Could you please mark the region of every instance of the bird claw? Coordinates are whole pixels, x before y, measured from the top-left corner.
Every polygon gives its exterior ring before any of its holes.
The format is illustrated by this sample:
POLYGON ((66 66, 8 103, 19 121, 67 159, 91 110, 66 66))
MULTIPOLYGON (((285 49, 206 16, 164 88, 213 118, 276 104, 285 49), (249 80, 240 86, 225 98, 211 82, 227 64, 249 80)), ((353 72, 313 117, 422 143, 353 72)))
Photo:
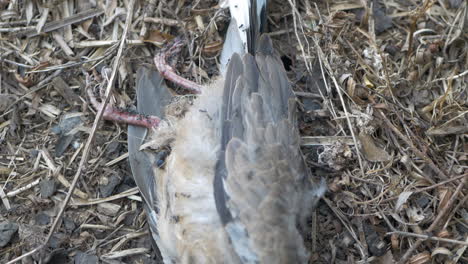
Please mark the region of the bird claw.
MULTIPOLYGON (((195 94, 201 94, 201 86, 192 81, 186 79, 178 75, 172 67, 167 62, 167 58, 180 51, 184 44, 181 38, 176 38, 170 45, 163 49, 157 54, 155 55, 154 60, 155 66, 163 77, 188 90, 195 94)), ((116 108, 111 105, 107 105, 103 112, 103 119, 110 121, 114 121, 122 123, 126 123, 132 125, 145 127, 149 129, 157 127, 161 120, 159 117, 133 113, 116 108)), ((102 103, 98 102, 93 92, 89 86, 89 81, 88 79, 87 92, 91 103, 96 110, 98 110, 102 107, 102 103)), ((100 93, 102 99, 103 93, 101 89, 100 93)))
POLYGON ((176 38, 168 47, 162 50, 162 51, 155 55, 154 60, 155 65, 158 70, 162 76, 166 79, 171 81, 176 84, 190 91, 195 94, 201 94, 201 86, 194 82, 186 79, 178 75, 173 68, 167 62, 167 58, 172 55, 180 51, 183 45, 183 41, 179 38, 176 38))
MULTIPOLYGON (((105 109, 103 111, 103 119, 110 121, 113 121, 122 123, 126 123, 132 125, 144 127, 149 128, 147 129, 155 128, 160 124, 161 119, 156 116, 145 115, 136 113, 132 113, 128 111, 121 110, 117 108, 110 105, 106 105, 105 109)), ((96 110, 98 110, 102 107, 102 103, 98 102, 98 101, 91 88, 87 88, 87 93, 91 103, 96 110)))

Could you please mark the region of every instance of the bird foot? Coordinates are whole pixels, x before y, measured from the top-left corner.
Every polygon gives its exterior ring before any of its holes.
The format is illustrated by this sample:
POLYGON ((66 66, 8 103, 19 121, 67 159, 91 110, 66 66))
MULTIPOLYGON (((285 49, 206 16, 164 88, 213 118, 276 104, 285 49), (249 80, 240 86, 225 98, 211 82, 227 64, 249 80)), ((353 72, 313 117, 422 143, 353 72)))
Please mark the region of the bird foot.
POLYGON ((184 43, 180 38, 176 38, 168 47, 164 49, 160 52, 156 54, 154 58, 154 62, 156 67, 160 73, 165 79, 169 80, 178 85, 190 91, 195 94, 201 93, 201 86, 194 82, 186 79, 178 75, 175 71, 167 62, 167 58, 180 51, 184 43))
MULTIPOLYGON (((195 94, 199 94, 201 91, 201 86, 192 81, 186 79, 178 75, 172 67, 167 62, 167 58, 173 55, 181 50, 183 43, 181 39, 177 38, 173 43, 159 52, 154 58, 154 62, 158 70, 163 77, 188 90, 195 94)), ((149 128, 154 128, 158 126, 161 120, 161 119, 155 116, 144 115, 123 110, 116 108, 111 105, 107 105, 103 113, 103 117, 105 120, 112 121, 149 128)), ((91 103, 96 110, 100 109, 102 104, 98 101, 88 84, 87 92, 91 103)), ((101 97, 102 99, 102 91, 100 91, 101 97)))
MULTIPOLYGON (((106 105, 106 106, 103 112, 103 119, 110 121, 113 121, 122 123, 126 123, 132 125, 145 127, 149 129, 157 127, 160 123, 161 119, 156 116, 142 115, 143 114, 134 113, 116 108, 111 105, 106 105)), ((88 86, 87 91, 91 103, 96 110, 98 110, 102 107, 102 103, 98 102, 98 101, 92 90, 88 86)))

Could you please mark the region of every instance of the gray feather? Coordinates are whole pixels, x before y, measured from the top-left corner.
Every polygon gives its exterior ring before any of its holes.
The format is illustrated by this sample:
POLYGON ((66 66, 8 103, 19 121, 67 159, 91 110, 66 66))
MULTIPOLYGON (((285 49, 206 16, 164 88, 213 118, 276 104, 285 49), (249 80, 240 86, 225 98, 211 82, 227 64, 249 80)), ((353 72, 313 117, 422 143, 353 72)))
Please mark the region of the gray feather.
MULTIPOLYGON (((128 142, 129 160, 133 176, 145 203, 145 209, 147 213, 150 228, 155 236, 157 233, 155 215, 158 205, 156 193, 156 180, 152 166, 155 161, 157 153, 153 153, 143 152, 139 150, 141 145, 144 141, 147 134, 147 129, 142 127, 128 125, 128 142)), ((142 67, 137 72, 136 82, 137 92, 137 111, 142 114, 159 116, 161 119, 164 114, 164 108, 171 99, 171 95, 164 83, 164 80, 158 72, 142 67)))
POLYGON ((234 54, 244 54, 245 52, 244 46, 241 39, 240 34, 237 23, 235 19, 231 19, 226 35, 222 51, 220 57, 220 71, 222 75, 225 75, 229 61, 234 54))
POLYGON ((241 60, 235 55, 231 61, 226 77, 223 98, 223 122, 221 152, 215 176, 215 188, 217 180, 219 185, 215 189, 215 198, 219 212, 230 217, 221 217, 231 240, 237 240, 232 246, 245 263, 304 263, 307 259, 307 255, 300 232, 295 224, 300 224, 306 212, 311 212, 313 206, 322 194, 316 192, 316 186, 306 165, 300 149, 300 139, 295 119, 295 98, 281 62, 273 52, 271 41, 266 35, 259 39, 258 53, 254 56, 247 54, 241 60))

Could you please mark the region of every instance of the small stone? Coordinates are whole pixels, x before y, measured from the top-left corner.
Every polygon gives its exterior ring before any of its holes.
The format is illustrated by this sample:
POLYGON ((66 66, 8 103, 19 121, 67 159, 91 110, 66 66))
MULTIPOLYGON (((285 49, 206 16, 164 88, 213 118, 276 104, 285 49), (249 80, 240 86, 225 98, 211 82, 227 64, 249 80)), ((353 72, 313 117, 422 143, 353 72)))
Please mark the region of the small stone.
POLYGON ((366 239, 368 246, 369 253, 373 256, 375 256, 379 257, 384 255, 387 251, 387 243, 383 240, 382 239, 376 231, 373 226, 367 223, 364 223, 364 232, 366 236, 366 239))
POLYGON ((50 223, 50 217, 46 214, 42 212, 38 213, 35 217, 35 223, 38 225, 46 225, 50 223))
POLYGON ((57 249, 61 247, 65 242, 68 238, 68 236, 63 233, 57 233, 53 235, 52 236, 49 242, 49 246, 53 249, 57 249))
POLYGON ((76 229, 76 225, 74 221, 68 217, 65 217, 64 220, 64 226, 67 231, 67 232, 71 233, 72 232, 76 229))
POLYGON ((391 55, 392 56, 394 56, 399 52, 399 48, 394 45, 391 44, 386 46, 384 51, 391 55))
POLYGON ((98 258, 96 255, 88 254, 85 253, 80 251, 75 255, 74 262, 76 264, 92 264, 99 263, 98 258))
POLYGON ((107 203, 102 203, 98 204, 97 208, 98 212, 99 212, 105 215, 113 217, 116 216, 121 207, 122 206, 113 203, 109 203, 105 202, 107 203))
POLYGON ((102 197, 107 197, 111 195, 114 191, 117 186, 121 183, 122 179, 119 177, 115 175, 111 175, 110 177, 106 178, 106 180, 102 180, 100 183, 99 189, 102 197))
POLYGON ((18 229, 18 225, 15 223, 7 221, 5 221, 0 223, 0 247, 3 247, 7 245, 10 241, 13 236, 17 231, 18 229))
POLYGON ((56 190, 56 184, 54 180, 42 180, 40 184, 40 193, 42 198, 48 198, 54 194, 56 190))
POLYGON ((425 195, 423 195, 416 200, 416 205, 417 203, 418 207, 423 208, 427 206, 430 202, 430 199, 425 195))
POLYGON ((308 98, 304 98, 302 101, 306 112, 308 112, 322 109, 322 107, 320 103, 316 100, 315 100, 308 98))

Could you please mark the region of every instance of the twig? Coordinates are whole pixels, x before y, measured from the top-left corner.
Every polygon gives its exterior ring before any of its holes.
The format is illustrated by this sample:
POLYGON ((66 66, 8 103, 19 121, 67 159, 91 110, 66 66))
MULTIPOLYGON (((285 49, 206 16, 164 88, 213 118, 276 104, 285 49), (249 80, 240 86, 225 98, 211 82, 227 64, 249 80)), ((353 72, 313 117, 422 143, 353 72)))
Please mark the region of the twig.
POLYGON ((127 249, 119 251, 109 253, 102 255, 102 258, 108 260, 116 259, 125 257, 129 256, 145 254, 149 253, 150 250, 147 248, 134 248, 130 249, 127 249))
POLYGON ((62 73, 62 69, 58 70, 46 78, 33 87, 30 88, 28 92, 20 97, 14 102, 10 105, 4 110, 5 112, 4 114, 0 115, 0 118, 7 114, 7 110, 21 101, 28 95, 38 91, 41 89, 46 87, 46 86, 49 82, 60 74, 62 73))
POLYGON ((112 247, 113 248, 109 251, 112 252, 119 250, 122 247, 129 241, 132 239, 138 238, 141 237, 146 236, 148 235, 148 231, 141 231, 143 232, 138 232, 127 234, 118 238, 116 238, 112 240, 101 245, 101 246, 105 246, 106 244, 111 243, 115 241, 120 240, 112 247))
MULTIPOLYGON (((449 179, 448 178, 442 170, 440 170, 428 156, 422 152, 406 137, 397 129, 385 115, 381 110, 377 109, 377 112, 384 121, 389 128, 401 139, 408 145, 417 156, 425 161, 439 177, 445 180, 449 179)), ((432 183, 433 183, 433 179, 425 178, 427 179, 432 183)))
MULTIPOLYGON (((144 19, 153 15, 157 4, 160 2, 156 0, 149 0, 147 3, 147 5, 143 14, 143 21, 146 22, 144 19)), ((143 38, 144 38, 147 36, 148 32, 148 28, 147 23, 143 23, 140 32, 139 36, 143 38)))
POLYGON ((72 24, 79 23, 99 15, 103 13, 103 10, 97 9, 90 9, 71 16, 61 20, 47 23, 42 27, 41 32, 37 32, 36 28, 19 32, 19 33, 16 35, 20 37, 25 36, 28 38, 36 36, 41 33, 45 33, 53 31, 72 24))
POLYGON ((436 241, 445 242, 456 244, 459 244, 467 246, 468 244, 468 242, 464 241, 457 240, 451 239, 442 238, 433 236, 426 235, 413 233, 409 232, 397 231, 391 231, 393 232, 389 232, 385 235, 390 235, 395 234, 405 236, 414 237, 419 238, 423 240, 432 240, 436 241))
POLYGON ((295 91, 294 94, 299 97, 311 98, 315 98, 320 99, 323 97, 319 94, 306 92, 299 92, 295 91))
POLYGON ((67 56, 71 56, 69 57, 75 56, 75 54, 65 40, 62 35, 57 32, 52 32, 52 36, 57 44, 60 46, 67 56))
POLYGON ((185 26, 185 23, 182 21, 177 20, 173 19, 164 18, 146 17, 145 17, 143 21, 152 23, 161 24, 168 26, 185 26))
MULTIPOLYGON (((430 186, 413 191, 410 191, 414 194, 423 192, 428 191, 432 189, 434 189, 438 187, 454 181, 456 181, 463 178, 468 176, 468 173, 465 173, 465 174, 454 177, 448 180, 443 181, 436 184, 434 184, 430 186)), ((381 203, 383 203, 398 199, 399 197, 400 196, 396 196, 392 197, 382 200, 381 203)))
POLYGON ((72 203, 73 206, 84 206, 95 205, 101 203, 108 202, 120 199, 134 195, 138 194, 139 192, 138 187, 134 187, 125 191, 108 197, 102 198, 85 200, 81 201, 77 200, 72 203))
POLYGON ((21 260, 38 252, 46 245, 44 244, 43 244, 24 254, 6 263, 7 264, 13 264, 21 260))
MULTIPOLYGON (((302 55, 305 59, 306 53, 297 29, 298 28, 297 21, 301 19, 300 17, 301 17, 298 10, 297 10, 296 6, 292 0, 288 0, 290 7, 291 5, 293 20, 293 25, 296 38, 298 41, 299 46, 301 50, 302 55)), ((305 64, 307 69, 310 74, 312 71, 312 66, 307 62, 309 61, 305 60, 305 64)), ((308 48, 307 51, 309 51, 309 43, 306 38, 305 40, 308 48)), ((305 34, 301 25, 301 32, 303 36, 305 34)))
MULTIPOLYGON (((465 195, 457 205, 451 212, 449 217, 447 219, 442 229, 446 229, 450 222, 450 220, 453 216, 453 215, 457 213, 460 207, 465 206, 468 199, 468 195, 465 195)), ((468 240, 468 237, 467 238, 468 240)))
MULTIPOLYGON (((468 74, 468 70, 465 71, 457 75, 455 75, 451 77, 448 78, 449 79, 457 79, 462 77, 468 74)), ((431 82, 445 81, 447 80, 447 77, 442 77, 444 78, 440 78, 432 80, 431 82)))
POLYGON ((16 27, 4 28, 0 28, 0 32, 3 33, 10 33, 23 31, 27 30, 31 30, 31 29, 35 30, 36 27, 34 26, 28 26, 24 27, 16 27))
MULTIPOLYGON (((76 42, 75 44, 75 48, 80 48, 99 47, 103 47, 110 46, 114 45, 118 43, 118 40, 86 40, 84 41, 76 42)), ((143 45, 146 43, 142 40, 126 40, 126 45, 134 46, 139 45, 143 45)))
POLYGON ((338 209, 334 206, 333 205, 332 201, 331 201, 325 197, 321 198, 333 212, 338 218, 342 223, 351 236, 355 241, 356 242, 355 246, 359 249, 359 253, 363 259, 367 255, 364 251, 364 247, 361 242, 358 238, 355 231, 352 229, 348 219, 346 219, 338 209))
MULTIPOLYGON (((454 193, 446 205, 439 213, 428 229, 424 232, 426 233, 430 233, 434 231, 441 221, 447 214, 463 188, 466 182, 467 178, 465 177, 460 183, 457 187, 456 191, 454 193)), ((420 239, 419 239, 408 249, 398 263, 398 264, 402 264, 406 263, 406 262, 412 254, 421 244, 424 240, 420 239)))
MULTIPOLYGON (((3 186, 1 186, 0 192, 0 196, 4 205, 7 210, 10 210, 11 208, 8 198, 4 192, 4 190, 5 186, 9 183, 11 179, 14 175, 13 176, 13 171, 11 171, 8 176, 3 186)), ((23 144, 25 140, 25 138, 23 138, 21 142, 17 148, 15 153, 14 154, 15 156, 18 155, 18 154, 22 148, 21 147, 23 144)), ((8 165, 8 167, 13 167, 15 162, 14 159, 11 159, 8 165)))
POLYGON ((108 103, 113 86, 116 78, 118 66, 119 66, 125 45, 126 36, 128 31, 131 24, 134 4, 135 0, 131 0, 128 6, 128 10, 126 20, 125 27, 122 34, 121 41, 114 63, 112 73, 110 78, 108 84, 105 95, 105 99, 102 103, 101 107, 98 112, 94 121, 92 129, 85 146, 83 151, 83 155, 78 168, 66 197, 55 220, 47 237, 45 244, 47 244, 53 234, 55 229, 59 222, 71 197, 81 173, 84 168, 89 156, 90 151, 92 142, 93 142, 98 125, 105 111, 106 104, 108 103))
POLYGON ((352 137, 348 136, 305 136, 301 137, 301 146, 315 146, 332 145, 336 144, 338 142, 348 145, 353 145, 355 144, 352 137))
MULTIPOLYGON (((358 146, 358 141, 353 128, 348 111, 346 105, 344 101, 343 92, 341 87, 339 83, 336 79, 333 73, 332 67, 327 59, 327 57, 322 50, 321 46, 319 45, 319 41, 314 37, 314 42, 318 56, 322 75, 324 80, 326 79, 325 75, 325 71, 322 66, 324 66, 330 74, 329 75, 330 79, 332 80, 340 99, 350 132, 354 143, 356 147, 356 151, 360 170, 362 177, 365 178, 365 174, 364 167, 361 155, 362 155, 358 146)), ((343 130, 343 128, 339 127, 343 130)))
POLYGON ((7 193, 6 196, 9 197, 13 197, 22 192, 32 188, 33 187, 39 184, 40 180, 41 179, 36 179, 36 180, 28 184, 27 185, 13 191, 7 193))
POLYGON ((112 74, 109 81, 106 92, 106 96, 104 101, 96 116, 93 126, 83 151, 83 155, 68 192, 57 215, 43 244, 28 252, 8 262, 7 264, 12 264, 22 259, 39 251, 47 245, 61 220, 66 207, 71 198, 72 195, 82 171, 83 171, 86 163, 87 163, 92 143, 94 139, 99 122, 103 115, 106 105, 109 100, 110 95, 116 76, 118 67, 121 59, 128 30, 132 20, 133 7, 135 0, 131 0, 128 6, 128 11, 126 19, 125 27, 123 31, 120 46, 114 62, 112 74))
POLYGON ((27 20, 9 21, 4 22, 0 22, 0 27, 8 27, 15 26, 26 25, 31 22, 34 23, 36 23, 40 20, 36 19, 32 19, 32 20, 28 22, 27 20))

